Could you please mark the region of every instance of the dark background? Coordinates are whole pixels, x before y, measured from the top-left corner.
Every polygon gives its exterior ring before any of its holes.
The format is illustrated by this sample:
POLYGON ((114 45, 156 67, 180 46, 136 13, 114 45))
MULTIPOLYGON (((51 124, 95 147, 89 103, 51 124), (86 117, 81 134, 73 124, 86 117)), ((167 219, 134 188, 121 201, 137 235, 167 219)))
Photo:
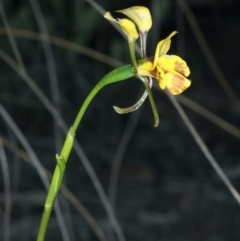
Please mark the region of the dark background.
MULTIPOLYGON (((105 87, 96 97, 89 107, 77 132, 76 138, 90 161, 106 193, 108 192, 111 171, 114 159, 122 157, 116 154, 126 127, 130 125, 127 134, 129 141, 123 154, 117 187, 116 208, 115 212, 126 239, 130 241, 176 240, 180 241, 201 240, 207 241, 240 240, 240 207, 202 153, 165 93, 155 88, 153 93, 160 117, 160 125, 154 129, 152 113, 148 99, 136 113, 119 116, 112 108, 112 104, 123 107, 135 103, 142 85, 136 78, 105 87)), ((174 0, 130 1, 97 1, 105 10, 112 11, 136 5, 145 5, 152 11, 153 25, 148 37, 147 52, 149 56, 153 55, 158 41, 166 37, 175 29, 179 32, 172 40, 170 54, 178 54, 187 61, 191 71, 192 86, 183 94, 187 97, 234 126, 239 127, 239 105, 234 104, 220 85, 205 56, 179 2, 174 0)), ((43 165, 52 172, 55 165, 55 155, 60 149, 64 136, 61 130, 57 128, 57 137, 54 131, 54 122, 52 116, 32 90, 14 70, 3 59, 1 53, 0 66, 0 99, 1 103, 26 137, 43 165)), ((52 1, 39 1, 46 22, 48 34, 97 51, 125 63, 130 63, 128 45, 119 33, 86 1, 52 1)), ((9 224, 9 240, 27 241, 36 239, 46 191, 36 170, 24 161, 19 154, 19 149, 25 151, 15 134, 1 116, 0 121, 0 132, 8 163, 11 186, 11 220, 9 224), (7 140, 15 146, 15 151, 10 148, 7 140)), ((219 67, 238 97, 240 93, 239 65, 240 61, 240 27, 239 0, 186 0, 219 67)), ((51 44, 55 63, 60 96, 60 102, 56 105, 68 127, 71 126, 80 107, 89 92, 103 76, 114 68, 111 60, 108 64, 95 59, 93 53, 87 52, 90 56, 71 50, 69 44, 64 48, 51 44)), ((240 190, 240 176, 239 137, 227 132, 198 113, 198 108, 191 109, 182 106, 206 144, 237 190, 240 190)), ((86 207, 106 235, 111 231, 105 209, 79 157, 73 152, 69 158, 65 178, 65 184, 86 207)), ((41 41, 14 36, 28 74, 40 88, 50 101, 52 99, 46 58, 41 41)), ((29 1, 19 1, 7 0, 2 3, 11 28, 39 32, 36 17, 29 1)), ((61 194, 60 199, 71 240, 99 240, 85 220, 72 204, 61 194)), ((5 32, 1 15, 0 49, 15 59, 13 51, 5 32)), ((62 240, 54 212, 47 232, 46 240, 62 240)), ((4 222, 6 192, 1 168, 0 182, 1 200, 0 219, 4 222)), ((4 225, 0 225, 0 238, 2 240, 4 225)), ((110 235, 109 240, 117 240, 110 235)), ((118 14, 113 16, 122 17, 118 14)))

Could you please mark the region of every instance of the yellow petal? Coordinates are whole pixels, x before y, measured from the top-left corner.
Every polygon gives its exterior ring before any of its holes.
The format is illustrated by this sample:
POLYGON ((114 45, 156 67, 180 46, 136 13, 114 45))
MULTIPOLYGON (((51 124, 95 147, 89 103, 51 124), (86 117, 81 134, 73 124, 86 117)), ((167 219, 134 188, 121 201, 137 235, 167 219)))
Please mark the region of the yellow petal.
POLYGON ((148 32, 152 25, 152 20, 151 15, 148 8, 140 6, 133 6, 133 7, 122 10, 115 11, 125 14, 127 16, 132 20, 133 20, 138 27, 139 31, 143 33, 148 32))
POLYGON ((166 81, 164 77, 165 77, 165 75, 163 71, 164 70, 162 70, 157 66, 156 65, 157 71, 155 79, 156 78, 157 78, 159 83, 159 85, 161 89, 165 89, 166 87, 166 81))
POLYGON ((190 71, 185 61, 178 56, 174 55, 163 55, 158 59, 157 63, 157 67, 158 66, 165 71, 174 71, 179 73, 187 77, 189 76, 190 72, 190 71))
POLYGON ((152 73, 151 72, 153 68, 152 67, 152 62, 149 61, 142 64, 143 65, 138 66, 138 74, 141 76, 152 76, 152 73))
POLYGON ((171 42, 171 37, 175 35, 177 32, 178 31, 173 31, 168 37, 163 40, 161 40, 158 44, 156 49, 154 58, 154 62, 153 66, 155 67, 157 63, 159 57, 167 53, 170 48, 171 42))
POLYGON ((137 31, 136 28, 135 24, 131 21, 127 19, 114 19, 110 13, 111 12, 106 12, 104 15, 104 17, 110 21, 117 23, 121 28, 122 30, 128 37, 131 41, 135 41, 139 36, 137 31))
POLYGON ((104 15, 104 19, 105 18, 116 23, 117 23, 117 20, 113 18, 110 12, 106 12, 104 15))
POLYGON ((166 87, 171 94, 176 95, 180 94, 185 90, 191 85, 191 81, 186 78, 182 75, 176 72, 172 71, 173 72, 169 72, 165 73, 164 78, 166 86, 166 87))
POLYGON ((131 21, 127 19, 119 19, 118 24, 119 22, 119 25, 122 29, 125 34, 130 37, 134 39, 135 41, 139 36, 134 23, 131 21))

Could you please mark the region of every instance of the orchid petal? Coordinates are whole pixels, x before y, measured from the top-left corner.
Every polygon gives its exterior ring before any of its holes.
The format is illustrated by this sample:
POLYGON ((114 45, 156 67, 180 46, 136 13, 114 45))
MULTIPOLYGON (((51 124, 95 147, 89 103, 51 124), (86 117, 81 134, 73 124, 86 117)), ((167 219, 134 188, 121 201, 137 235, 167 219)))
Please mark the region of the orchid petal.
POLYGON ((135 111, 140 108, 143 103, 148 95, 147 91, 145 89, 145 91, 140 99, 133 105, 129 107, 122 108, 115 106, 113 106, 114 110, 119 114, 124 114, 129 113, 135 111))
POLYGON ((168 37, 163 40, 160 41, 157 46, 155 53, 153 67, 154 69, 156 65, 159 58, 160 57, 163 55, 167 53, 170 48, 171 42, 171 37, 173 37, 177 32, 178 31, 173 31, 168 37))
POLYGON ((133 7, 122 10, 120 10, 116 11, 124 14, 129 17, 132 21, 134 21, 138 28, 141 33, 149 32, 148 31, 152 25, 152 20, 151 15, 148 9, 148 8, 140 6, 133 6, 133 7))
POLYGON ((191 85, 191 81, 190 80, 186 78, 182 75, 177 72, 173 71, 165 73, 164 77, 165 85, 166 83, 166 88, 171 94, 176 95, 180 94, 185 90, 191 85))
POLYGON ((127 35, 130 41, 131 42, 135 41, 139 36, 137 31, 136 28, 135 24, 131 21, 127 19, 114 19, 110 13, 111 12, 106 12, 104 16, 104 17, 110 21, 111 21, 119 25, 124 33, 127 35))
POLYGON ((138 74, 141 76, 153 76, 151 72, 153 68, 153 65, 151 61, 146 61, 148 62, 145 62, 142 64, 138 66, 138 74))
POLYGON ((190 73, 190 71, 185 61, 178 56, 174 55, 163 55, 158 59, 157 64, 158 67, 165 71, 170 70, 175 71, 185 76, 186 77, 188 77, 190 73))
MULTIPOLYGON (((114 110, 118 113, 120 114, 124 114, 135 111, 136 110, 141 107, 141 106, 145 100, 148 95, 148 93, 146 89, 143 94, 139 100, 133 105, 129 107, 122 108, 115 106, 113 106, 114 110)), ((147 78, 149 79, 149 87, 152 88, 152 80, 151 78, 147 78)))

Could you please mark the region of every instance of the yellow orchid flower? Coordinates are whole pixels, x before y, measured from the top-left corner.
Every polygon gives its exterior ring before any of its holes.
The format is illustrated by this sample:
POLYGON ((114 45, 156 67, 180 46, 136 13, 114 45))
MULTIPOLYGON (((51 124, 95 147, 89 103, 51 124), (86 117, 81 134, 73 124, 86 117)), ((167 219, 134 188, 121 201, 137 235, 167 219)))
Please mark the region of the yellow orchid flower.
POLYGON ((147 61, 142 64, 138 65, 138 74, 141 76, 146 76, 155 77, 158 81, 159 85, 161 89, 167 89, 172 95, 177 95, 181 93, 191 85, 191 81, 185 77, 189 77, 190 71, 185 61, 178 56, 174 55, 168 55, 166 54, 170 48, 171 42, 171 37, 175 35, 178 32, 174 31, 165 39, 159 42, 157 46, 155 54, 154 59, 147 59, 147 61))
POLYGON ((152 20, 150 12, 148 8, 141 6, 135 6, 122 10, 120 10, 116 11, 124 14, 130 18, 138 27, 139 31, 143 33, 148 32, 152 25, 152 20))
MULTIPOLYGON (((104 16, 105 18, 118 24, 122 29, 124 33, 128 36, 128 40, 134 75, 142 81, 146 89, 141 97, 134 105, 124 108, 114 106, 115 112, 122 114, 131 112, 137 110, 142 105, 148 95, 153 112, 155 122, 153 126, 158 126, 159 118, 151 90, 152 84, 152 77, 156 78, 161 89, 167 89, 171 94, 176 95, 181 93, 191 85, 191 81, 186 78, 190 75, 190 71, 185 61, 176 55, 167 55, 171 44, 171 38, 178 32, 174 31, 167 38, 159 42, 156 49, 154 57, 148 58, 146 56, 146 41, 148 32, 152 25, 152 19, 149 11, 146 7, 134 6, 126 9, 116 11, 124 14, 132 20, 132 21, 125 19, 114 19, 108 11, 104 16), (138 37, 140 37, 141 58, 137 63, 135 56, 135 42, 138 37), (138 29, 138 33, 136 29, 136 25, 138 29)), ((131 68, 130 64, 129 68, 131 68)))
POLYGON ((134 42, 139 36, 137 31, 136 28, 135 24, 131 21, 127 19, 114 19, 110 13, 111 12, 106 12, 104 15, 104 17, 110 21, 111 21, 118 24, 129 39, 130 42, 134 42))

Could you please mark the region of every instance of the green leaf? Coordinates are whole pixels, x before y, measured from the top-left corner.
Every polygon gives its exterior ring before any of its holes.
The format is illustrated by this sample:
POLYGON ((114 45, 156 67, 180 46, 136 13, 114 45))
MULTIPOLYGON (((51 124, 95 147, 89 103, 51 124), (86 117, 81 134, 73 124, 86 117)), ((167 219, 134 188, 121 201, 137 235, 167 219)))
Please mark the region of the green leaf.
POLYGON ((103 77, 97 85, 96 88, 98 85, 102 87, 109 84, 125 80, 129 78, 134 76, 135 75, 133 66, 131 65, 127 65, 123 66, 113 70, 103 77))

